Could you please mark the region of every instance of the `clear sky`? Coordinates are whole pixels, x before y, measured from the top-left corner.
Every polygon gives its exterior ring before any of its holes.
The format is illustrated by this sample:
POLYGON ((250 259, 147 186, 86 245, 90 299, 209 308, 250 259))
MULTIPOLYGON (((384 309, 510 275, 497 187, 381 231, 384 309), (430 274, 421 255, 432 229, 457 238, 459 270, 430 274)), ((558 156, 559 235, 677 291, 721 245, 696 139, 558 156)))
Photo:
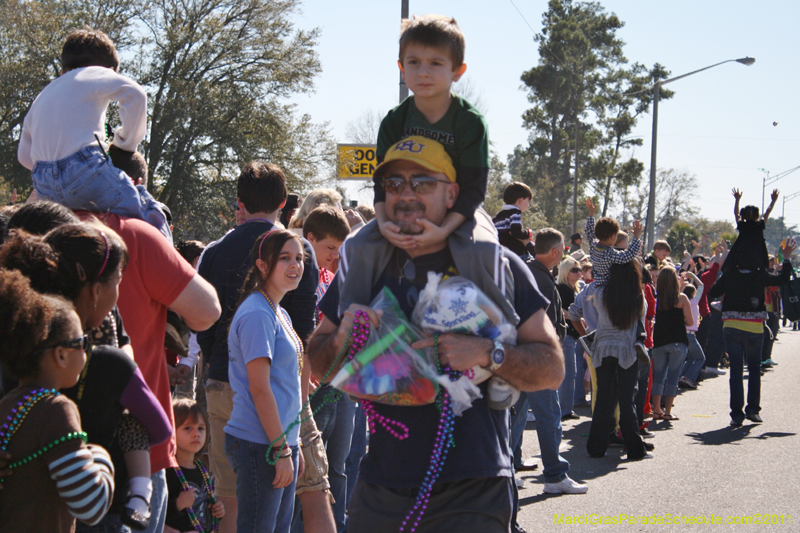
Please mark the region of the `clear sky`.
MULTIPOLYGON (((753 67, 731 62, 668 85, 677 94, 659 106, 658 167, 684 169, 697 175, 698 189, 687 192, 706 218, 732 220, 732 186, 744 192, 743 202, 761 206, 763 167, 773 176, 800 165, 800 110, 797 103, 800 86, 800 33, 796 27, 800 14, 800 2, 791 0, 756 2, 740 0, 674 0, 665 3, 652 0, 605 0, 600 2, 607 12, 616 13, 625 25, 617 34, 626 44, 624 49, 627 60, 651 66, 661 62, 675 77, 725 60, 750 56, 757 59, 753 67)), ((318 50, 323 71, 316 81, 316 93, 295 98, 301 112, 310 114, 315 122, 328 121, 335 136, 344 143, 347 124, 369 109, 382 115, 398 102, 397 38, 399 33, 400 0, 349 0, 345 2, 306 0, 294 23, 302 29, 321 28, 318 50)), ((437 13, 455 16, 466 37, 467 77, 483 99, 493 148, 504 159, 518 144, 525 144, 528 132, 522 127, 521 114, 529 107, 519 76, 538 62, 538 49, 532 37, 541 29, 542 14, 548 9, 546 0, 514 0, 520 14, 510 0, 476 1, 409 0, 411 14, 437 13)), ((634 134, 642 136, 644 145, 636 149, 635 156, 649 168, 652 115, 642 117, 634 134)), ((772 184, 786 194, 800 192, 800 170, 772 184)), ((800 195, 785 204, 786 223, 800 225, 800 195)), ((780 198, 772 216, 780 216, 783 203, 780 198)))

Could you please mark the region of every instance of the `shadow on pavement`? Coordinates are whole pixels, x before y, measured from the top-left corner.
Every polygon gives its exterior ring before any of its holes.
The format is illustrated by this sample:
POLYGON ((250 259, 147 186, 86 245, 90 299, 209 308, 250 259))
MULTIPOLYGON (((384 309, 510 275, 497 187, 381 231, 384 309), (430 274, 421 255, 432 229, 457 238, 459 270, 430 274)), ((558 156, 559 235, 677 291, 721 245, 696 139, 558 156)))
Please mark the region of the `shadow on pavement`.
POLYGON ((736 444, 740 441, 748 438, 755 439, 761 439, 796 436, 796 433, 771 432, 750 436, 752 430, 758 427, 756 423, 736 428, 731 426, 703 433, 688 433, 687 435, 694 440, 696 444, 709 445, 736 444))

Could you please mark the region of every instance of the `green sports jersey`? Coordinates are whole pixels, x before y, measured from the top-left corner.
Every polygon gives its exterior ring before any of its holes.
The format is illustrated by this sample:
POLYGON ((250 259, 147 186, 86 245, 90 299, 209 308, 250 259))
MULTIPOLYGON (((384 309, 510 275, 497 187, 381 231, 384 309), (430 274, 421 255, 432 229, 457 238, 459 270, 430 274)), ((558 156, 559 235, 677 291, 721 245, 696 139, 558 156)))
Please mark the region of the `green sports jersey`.
MULTIPOLYGON (((412 95, 390 111, 382 121, 378 135, 376 155, 378 162, 382 162, 388 150, 392 145, 409 136, 421 136, 435 140, 441 143, 453 161, 460 190, 458 199, 453 209, 470 219, 485 197, 490 162, 488 128, 483 115, 471 104, 460 96, 453 95, 449 109, 441 119, 434 124, 429 123, 425 117, 416 107, 412 95)), ((381 187, 375 186, 375 203, 385 201, 385 194, 381 187)))

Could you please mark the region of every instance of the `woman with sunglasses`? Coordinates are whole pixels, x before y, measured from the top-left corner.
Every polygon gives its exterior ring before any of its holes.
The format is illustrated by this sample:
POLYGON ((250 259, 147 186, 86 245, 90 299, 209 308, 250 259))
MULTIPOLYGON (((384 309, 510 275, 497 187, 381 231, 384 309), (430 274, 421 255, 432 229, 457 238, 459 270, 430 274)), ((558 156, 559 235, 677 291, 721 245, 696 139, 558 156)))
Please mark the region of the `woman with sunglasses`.
MULTIPOLYGON (((562 342, 562 347, 565 359, 565 376, 558 391, 562 420, 567 420, 580 418, 573 412, 576 381, 575 376, 577 371, 576 344, 580 335, 569 320, 567 320, 567 334, 562 342)), ((578 288, 578 282, 582 277, 581 268, 577 260, 570 256, 565 256, 558 268, 557 286, 565 315, 568 316, 568 308, 574 303, 578 288)))
MULTIPOLYGON (((120 488, 109 516, 100 527, 110 524, 121 531, 121 523, 138 530, 146 529, 149 521, 149 505, 152 489, 150 474, 149 448, 167 440, 172 432, 168 417, 145 382, 133 359, 130 341, 125 332, 116 307, 119 285, 127 258, 127 251, 120 237, 105 226, 82 223, 61 225, 41 238, 18 232, 0 250, 0 268, 17 270, 30 278, 32 287, 41 293, 57 294, 71 301, 95 348, 87 348, 87 363, 80 374, 78 382, 62 392, 78 405, 84 427, 90 441, 110 450, 115 463, 117 484, 120 488)), ((78 531, 93 531, 79 521, 78 531)))
POLYGON ((110 506, 114 491, 113 468, 109 455, 103 448, 87 444, 76 405, 57 390, 76 385, 86 359, 84 348, 88 342, 72 304, 60 297, 42 295, 31 289, 29 281, 19 272, 0 271, 0 360, 19 382, 19 386, 7 394, 0 402, 0 413, 5 423, 0 429, 0 450, 10 454, 10 464, 0 474, 2 486, 0 501, 0 531, 28 531, 73 532, 76 518, 91 524, 99 522, 110 506))

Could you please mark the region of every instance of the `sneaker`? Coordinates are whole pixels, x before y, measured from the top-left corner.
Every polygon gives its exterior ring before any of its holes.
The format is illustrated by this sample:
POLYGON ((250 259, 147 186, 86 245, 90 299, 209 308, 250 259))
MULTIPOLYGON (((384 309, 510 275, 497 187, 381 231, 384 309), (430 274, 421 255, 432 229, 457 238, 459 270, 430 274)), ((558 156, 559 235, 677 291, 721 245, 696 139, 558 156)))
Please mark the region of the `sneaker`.
POLYGON ((524 487, 524 480, 519 478, 515 478, 515 483, 517 488, 520 489, 524 487))
MULTIPOLYGON (((688 378, 682 376, 681 380, 683 380, 685 388, 692 390, 696 390, 698 387, 697 383, 688 378)), ((679 383, 679 388, 680 386, 680 381, 679 383)))
POLYGON ((763 423, 763 419, 761 418, 759 414, 755 413, 756 414, 748 414, 746 415, 746 419, 756 423, 763 423))
POLYGON ((529 411, 527 414, 526 422, 535 422, 536 420, 536 418, 533 412, 529 411))
POLYGON ((592 349, 595 333, 595 331, 584 336, 579 338, 579 341, 583 347, 586 354, 591 357, 593 353, 592 349))
POLYGON ((732 419, 730 422, 730 426, 735 427, 740 427, 743 425, 743 421, 737 420, 732 419))
POLYGON ((640 342, 635 343, 635 351, 636 351, 639 363, 643 365, 650 365, 650 359, 647 348, 640 342))
POLYGON ((647 439, 654 438, 655 434, 655 433, 650 431, 645 428, 641 428, 639 432, 640 432, 640 436, 644 439, 647 439))
POLYGON ((573 412, 568 413, 561 416, 561 421, 573 420, 577 420, 580 419, 580 416, 573 412))
POLYGON ((544 493, 553 494, 585 494, 588 490, 588 485, 579 483, 566 476, 564 479, 557 483, 545 483, 544 489, 544 493))
POLYGON ((703 372, 707 376, 721 376, 726 374, 727 373, 723 370, 715 367, 706 367, 703 372))
POLYGON ((678 384, 678 388, 681 389, 688 389, 690 388, 688 383, 689 379, 684 376, 683 376, 679 379, 678 384))

